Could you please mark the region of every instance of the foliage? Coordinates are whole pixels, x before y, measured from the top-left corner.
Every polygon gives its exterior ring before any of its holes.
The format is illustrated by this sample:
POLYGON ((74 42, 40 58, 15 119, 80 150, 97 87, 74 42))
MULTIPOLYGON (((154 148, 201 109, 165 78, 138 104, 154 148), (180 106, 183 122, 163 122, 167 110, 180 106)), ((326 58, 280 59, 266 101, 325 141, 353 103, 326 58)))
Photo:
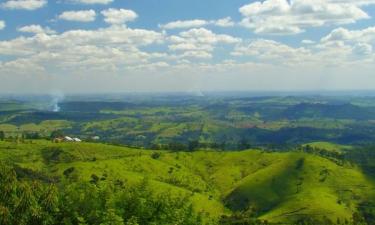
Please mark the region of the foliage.
POLYGON ((59 130, 54 130, 56 131, 51 132, 50 137, 52 139, 56 138, 60 138, 64 136, 64 135, 63 131, 59 130))
POLYGON ((59 210, 57 192, 55 185, 43 185, 38 182, 32 182, 20 181, 17 179, 15 171, 8 166, 0 165, 0 224, 34 225, 55 224, 55 216, 59 210))
POLYGON ((58 190, 54 184, 48 185, 35 181, 19 180, 14 170, 8 166, 0 165, 0 214, 0 224, 30 225, 55 224, 67 224, 114 225, 133 224, 146 225, 151 224, 180 225, 197 225, 202 223, 201 216, 195 212, 186 197, 173 197, 167 192, 161 195, 156 194, 151 190, 147 181, 145 181, 135 186, 131 187, 125 183, 117 181, 117 182, 102 183, 98 182, 91 184, 87 182, 68 183, 58 190))

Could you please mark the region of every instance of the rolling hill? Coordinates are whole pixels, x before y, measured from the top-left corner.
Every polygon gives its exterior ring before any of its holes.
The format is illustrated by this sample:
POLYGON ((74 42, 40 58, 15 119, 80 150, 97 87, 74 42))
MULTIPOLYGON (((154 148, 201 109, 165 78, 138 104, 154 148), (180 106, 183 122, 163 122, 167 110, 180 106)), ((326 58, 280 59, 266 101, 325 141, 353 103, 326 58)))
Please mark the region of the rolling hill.
POLYGON ((54 143, 47 141, 28 140, 24 143, 0 142, 0 160, 15 164, 20 170, 32 175, 33 179, 38 179, 61 183, 61 182, 90 181, 94 175, 109 180, 123 180, 133 185, 146 177, 156 192, 170 191, 174 195, 188 194, 196 210, 205 214, 205 222, 217 224, 222 215, 230 216, 235 212, 250 212, 258 218, 273 223, 292 224, 306 217, 319 220, 342 221, 350 221, 362 204, 375 204, 375 182, 370 178, 365 176, 357 166, 346 163, 339 165, 332 161, 318 156, 299 152, 271 153, 255 150, 227 152, 209 151, 183 152, 153 151, 90 143, 54 143))

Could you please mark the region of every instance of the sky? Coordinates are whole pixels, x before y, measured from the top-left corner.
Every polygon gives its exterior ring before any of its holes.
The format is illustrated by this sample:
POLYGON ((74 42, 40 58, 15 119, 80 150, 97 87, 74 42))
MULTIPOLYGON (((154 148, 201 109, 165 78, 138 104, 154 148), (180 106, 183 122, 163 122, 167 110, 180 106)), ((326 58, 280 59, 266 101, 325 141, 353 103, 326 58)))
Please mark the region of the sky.
POLYGON ((0 0, 0 93, 96 93, 139 92, 188 92, 200 94, 205 91, 296 91, 375 90, 375 0, 203 0, 19 0, 0 0))

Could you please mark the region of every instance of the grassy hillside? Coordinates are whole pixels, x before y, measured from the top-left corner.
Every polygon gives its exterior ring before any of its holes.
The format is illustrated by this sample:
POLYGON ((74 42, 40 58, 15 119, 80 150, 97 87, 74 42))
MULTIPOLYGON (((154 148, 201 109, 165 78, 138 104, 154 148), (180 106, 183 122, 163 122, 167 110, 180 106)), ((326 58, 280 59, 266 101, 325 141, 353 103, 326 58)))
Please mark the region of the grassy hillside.
POLYGON ((222 215, 230 216, 234 212, 250 212, 260 219, 275 222, 291 223, 305 217, 320 219, 327 218, 332 221, 343 220, 351 220, 353 213, 357 212, 360 204, 368 203, 375 204, 375 183, 363 174, 359 168, 351 165, 338 165, 331 161, 315 155, 295 152, 281 153, 268 153, 256 150, 252 150, 237 152, 220 152, 208 151, 186 152, 151 151, 112 146, 103 144, 83 143, 56 143, 32 140, 25 143, 0 142, 0 160, 11 162, 24 169, 38 179, 48 178, 56 182, 66 182, 89 181, 96 177, 103 180, 122 180, 132 184, 142 181, 146 177, 155 191, 161 193, 169 191, 174 195, 189 195, 195 209, 204 213, 207 222, 217 223, 222 215))

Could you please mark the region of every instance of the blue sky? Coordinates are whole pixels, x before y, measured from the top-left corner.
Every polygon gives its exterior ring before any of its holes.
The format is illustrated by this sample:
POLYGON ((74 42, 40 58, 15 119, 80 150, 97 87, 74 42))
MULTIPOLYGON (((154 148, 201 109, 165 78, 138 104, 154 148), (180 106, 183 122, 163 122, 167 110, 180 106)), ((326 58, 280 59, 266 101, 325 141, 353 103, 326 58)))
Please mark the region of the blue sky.
POLYGON ((0 92, 12 93, 75 92, 123 92, 146 91, 186 91, 190 92, 235 90, 248 91, 266 90, 277 91, 375 89, 375 52, 375 0, 263 0, 259 1, 241 0, 226 1, 210 0, 136 0, 1 0, 0 6, 0 92))

